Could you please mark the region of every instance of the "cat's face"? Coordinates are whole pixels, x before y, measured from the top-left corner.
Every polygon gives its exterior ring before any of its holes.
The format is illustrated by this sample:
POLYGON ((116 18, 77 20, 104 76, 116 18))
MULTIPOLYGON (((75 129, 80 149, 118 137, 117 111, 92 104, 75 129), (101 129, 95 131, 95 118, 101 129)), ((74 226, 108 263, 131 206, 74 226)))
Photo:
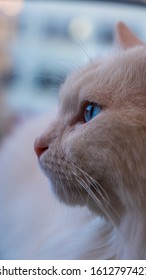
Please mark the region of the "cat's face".
POLYGON ((146 94, 146 47, 141 45, 120 52, 113 57, 107 58, 100 61, 94 61, 70 76, 62 87, 60 93, 60 98, 59 111, 55 121, 49 129, 39 138, 35 141, 35 149, 39 157, 39 163, 45 174, 52 180, 54 190, 58 197, 67 204, 76 205, 87 205, 93 210, 108 217, 122 214, 124 210, 135 207, 141 207, 146 197, 146 188, 138 186, 146 184, 146 94))

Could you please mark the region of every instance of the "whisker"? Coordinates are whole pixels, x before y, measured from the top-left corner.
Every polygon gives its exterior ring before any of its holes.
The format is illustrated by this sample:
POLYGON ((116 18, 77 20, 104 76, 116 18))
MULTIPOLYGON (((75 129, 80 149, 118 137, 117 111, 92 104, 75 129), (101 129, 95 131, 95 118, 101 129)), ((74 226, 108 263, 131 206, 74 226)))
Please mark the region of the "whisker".
POLYGON ((87 51, 87 49, 86 49, 84 44, 78 34, 75 35, 76 39, 76 45, 78 45, 78 46, 84 53, 88 59, 89 62, 93 61, 92 60, 87 51))
MULTIPOLYGON (((69 179, 63 169, 61 168, 62 173, 65 175, 67 182, 69 182, 69 179)), ((68 201, 68 196, 66 191, 65 197, 66 195, 66 201, 68 201)), ((73 193, 71 192, 70 192, 70 197, 72 195, 73 197, 73 193)), ((64 191, 66 189, 63 185, 64 191)), ((61 181, 62 181, 62 180, 61 179, 61 181)), ((63 184, 63 183, 62 182, 62 184, 63 184)))
POLYGON ((105 207, 104 208, 100 201, 91 190, 89 192, 89 189, 85 186, 87 185, 82 184, 81 181, 76 178, 77 181, 81 184, 91 197, 98 206, 99 208, 100 206, 101 211, 104 213, 111 223, 112 224, 115 226, 115 224, 112 218, 109 214, 105 207))
MULTIPOLYGON (((103 209, 103 205, 101 210, 105 213, 106 210, 106 214, 108 218, 112 221, 112 224, 115 224, 109 215, 105 208, 108 204, 109 209, 111 209, 113 213, 115 213, 116 216, 119 217, 119 215, 115 209, 111 206, 108 195, 106 194, 105 190, 103 190, 102 186, 95 181, 95 179, 94 179, 88 174, 73 163, 72 162, 68 160, 69 162, 85 176, 85 177, 87 181, 86 175, 88 178, 88 180, 90 184, 94 187, 94 189, 106 203, 105 202, 105 206, 103 209), (105 193, 107 198, 108 196, 108 198, 107 200, 99 190, 99 186, 100 188, 104 193, 104 195, 105 193), (91 184, 91 179, 93 179, 93 182, 97 184, 95 185, 91 184)), ((85 182, 84 180, 84 182, 88 188, 86 188, 86 191, 91 195, 92 193, 92 199, 93 197, 94 195, 94 201, 96 197, 96 201, 97 199, 96 195, 93 192, 85 182), (90 193, 89 191, 90 189, 90 193)))
POLYGON ((88 188, 86 184, 83 180, 78 177, 80 176, 76 177, 76 180, 79 181, 77 182, 83 186, 83 187, 91 197, 98 206, 102 210, 103 214, 104 212, 105 214, 111 222, 113 225, 114 223, 111 217, 108 212, 107 212, 105 208, 103 208, 103 206, 99 199, 97 198, 90 188, 88 188))
MULTIPOLYGON (((78 182, 83 186, 86 191, 87 189, 88 194, 92 196, 93 199, 93 196, 96 197, 95 195, 89 187, 84 180, 79 177, 79 176, 72 171, 72 172, 76 177, 76 181, 78 178, 78 182)), ((97 200, 99 199, 96 198, 96 199, 99 203, 101 207, 102 206, 101 202, 97 200)))
POLYGON ((61 178, 59 172, 57 172, 57 174, 59 178, 59 180, 61 184, 63 191, 65 195, 67 201, 68 197, 67 195, 66 188, 64 186, 61 178))
POLYGON ((83 182, 83 180, 82 180, 76 175, 75 174, 76 177, 75 178, 76 180, 83 188, 84 189, 87 191, 88 195, 87 200, 86 198, 86 203, 87 203, 89 196, 90 198, 89 190, 88 190, 83 182))
MULTIPOLYGON (((81 193, 77 185, 73 182, 72 182, 74 185, 80 196, 82 201, 84 202, 83 197, 81 194, 81 193)), ((68 182, 69 180, 66 174, 62 168, 61 169, 62 173, 64 174, 67 180, 68 182)))
MULTIPOLYGON (((95 188, 96 186, 100 188, 106 197, 108 199, 105 201, 109 200, 109 198, 107 194, 100 184, 93 178, 87 173, 83 170, 77 166, 72 162, 68 160, 72 165, 76 168, 83 174, 88 177, 86 178, 89 178, 89 183, 91 179, 91 182, 92 180, 95 185, 95 188)), ((103 198, 105 199, 104 196, 103 198)))

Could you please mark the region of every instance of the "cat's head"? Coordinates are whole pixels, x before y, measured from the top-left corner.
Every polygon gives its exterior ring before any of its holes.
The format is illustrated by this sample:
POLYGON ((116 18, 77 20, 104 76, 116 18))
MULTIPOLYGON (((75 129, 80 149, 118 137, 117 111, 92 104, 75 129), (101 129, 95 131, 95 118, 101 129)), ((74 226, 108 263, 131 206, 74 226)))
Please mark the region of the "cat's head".
POLYGON ((40 137, 35 140, 35 149, 38 156, 40 165, 46 175, 52 180, 55 193, 64 202, 71 205, 87 205, 93 210, 108 217, 116 215, 120 215, 125 211, 132 209, 139 208, 145 205, 146 197, 146 47, 124 24, 119 23, 117 27, 117 35, 120 49, 115 55, 91 62, 87 65, 69 76, 60 91, 60 99, 58 115, 48 130, 40 137))

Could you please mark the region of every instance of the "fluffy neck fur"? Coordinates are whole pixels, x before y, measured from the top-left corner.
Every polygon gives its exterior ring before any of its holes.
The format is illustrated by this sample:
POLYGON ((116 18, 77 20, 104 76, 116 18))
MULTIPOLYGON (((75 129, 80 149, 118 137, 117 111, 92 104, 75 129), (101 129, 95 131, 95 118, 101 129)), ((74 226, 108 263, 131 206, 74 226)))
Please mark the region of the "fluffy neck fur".
POLYGON ((144 208, 143 211, 137 212, 133 211, 133 212, 127 214, 122 221, 119 228, 120 237, 124 238, 123 239, 123 243, 122 245, 122 241, 118 249, 117 254, 117 259, 146 259, 146 248, 145 244, 146 228, 146 218, 144 214, 142 213, 146 210, 144 208))

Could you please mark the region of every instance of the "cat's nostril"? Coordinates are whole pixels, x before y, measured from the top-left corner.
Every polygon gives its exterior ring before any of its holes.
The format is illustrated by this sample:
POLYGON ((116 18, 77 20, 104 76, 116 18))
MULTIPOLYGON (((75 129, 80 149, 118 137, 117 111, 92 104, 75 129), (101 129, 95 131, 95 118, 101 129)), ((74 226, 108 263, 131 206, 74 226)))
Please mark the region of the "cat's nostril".
POLYGON ((40 144, 38 140, 36 138, 34 145, 34 149, 35 151, 37 156, 40 157, 48 148, 48 147, 44 145, 44 146, 40 144))

